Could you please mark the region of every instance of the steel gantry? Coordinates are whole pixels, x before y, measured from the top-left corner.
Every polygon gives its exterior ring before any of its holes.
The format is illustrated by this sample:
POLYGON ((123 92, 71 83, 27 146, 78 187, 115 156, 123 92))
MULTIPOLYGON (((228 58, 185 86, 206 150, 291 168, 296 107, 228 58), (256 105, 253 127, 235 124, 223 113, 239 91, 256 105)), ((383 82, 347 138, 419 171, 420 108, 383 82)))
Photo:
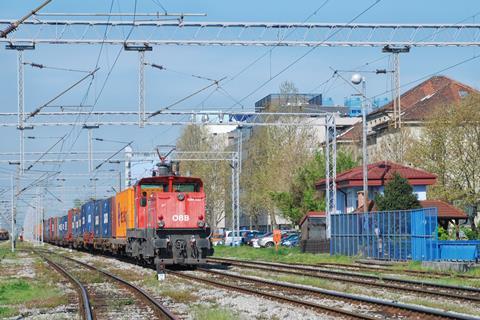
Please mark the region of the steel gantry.
MULTIPOLYGON (((148 45, 249 46, 303 46, 307 47, 324 46, 342 46, 351 47, 356 46, 383 47, 387 45, 420 47, 425 46, 480 46, 480 24, 431 24, 343 23, 249 22, 192 22, 182 20, 121 21, 103 20, 44 20, 37 17, 23 22, 21 27, 7 39, 0 39, 0 42, 15 44, 19 43, 40 44, 100 44, 141 46, 148 45), (133 31, 129 39, 125 40, 122 28, 130 27, 133 31), (108 39, 103 38, 103 30, 108 25, 108 39)), ((0 19, 0 26, 7 26, 15 21, 11 19, 0 19)))

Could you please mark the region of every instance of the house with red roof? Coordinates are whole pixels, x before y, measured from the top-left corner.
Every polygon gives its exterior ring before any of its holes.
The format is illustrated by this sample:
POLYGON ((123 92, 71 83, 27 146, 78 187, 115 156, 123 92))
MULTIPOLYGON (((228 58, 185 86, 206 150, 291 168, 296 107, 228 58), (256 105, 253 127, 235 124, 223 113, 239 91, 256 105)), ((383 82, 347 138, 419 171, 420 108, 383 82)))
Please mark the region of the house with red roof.
MULTIPOLYGON (((401 97, 401 116, 402 130, 394 129, 394 115, 392 102, 368 114, 367 118, 368 134, 368 153, 371 161, 388 160, 399 162, 403 162, 406 149, 399 146, 402 144, 407 145, 411 139, 415 139, 421 136, 425 121, 437 110, 447 105, 458 104, 466 97, 472 94, 480 94, 478 90, 445 76, 433 76, 402 94, 401 97)), ((337 136, 337 143, 346 146, 350 146, 353 151, 357 152, 361 146, 362 132, 362 121, 344 130, 337 136)))
MULTIPOLYGON (((421 206, 425 208, 437 207, 438 216, 440 225, 446 227, 449 221, 453 221, 458 225, 459 221, 467 219, 467 215, 461 210, 441 200, 427 200, 427 187, 436 183, 436 176, 426 171, 390 161, 381 161, 368 165, 368 211, 375 211, 376 209, 373 201, 376 194, 384 192, 384 187, 393 177, 395 172, 407 179, 419 201, 421 206)), ((363 212, 363 207, 365 202, 363 196, 363 170, 362 166, 358 166, 347 171, 337 174, 336 182, 337 192, 337 213, 346 213, 363 212)), ((322 179, 315 184, 317 190, 322 193, 325 192, 326 184, 326 180, 322 179)))
MULTIPOLYGON (((436 176, 426 171, 414 168, 389 161, 382 161, 374 163, 368 165, 368 190, 369 200, 373 200, 377 193, 383 193, 384 187, 387 182, 391 180, 395 172, 399 173, 402 177, 406 178, 413 188, 413 191, 416 195, 418 200, 426 200, 427 192, 427 186, 432 185, 436 183, 436 176)), ((363 197, 363 170, 361 165, 350 170, 337 174, 336 184, 337 186, 337 210, 342 213, 349 213, 353 212, 364 204, 363 197)), ((326 181, 323 179, 316 183, 316 189, 320 191, 324 191, 326 181)))
MULTIPOLYGON (((390 161, 380 161, 368 165, 368 211, 377 211, 374 201, 376 194, 384 192, 385 185, 393 178, 393 174, 396 173, 407 179, 409 184, 413 187, 413 191, 423 208, 437 208, 438 217, 438 221, 440 225, 447 229, 449 222, 453 222, 458 226, 461 220, 465 221, 468 217, 466 213, 454 206, 441 200, 427 200, 427 187, 436 183, 437 179, 435 175, 426 171, 407 166, 390 161)), ((335 181, 337 186, 337 213, 348 213, 363 212, 363 207, 365 203, 363 196, 363 167, 360 166, 338 174, 335 181)), ((322 179, 315 184, 316 189, 321 193, 325 192, 326 183, 326 179, 322 179)))

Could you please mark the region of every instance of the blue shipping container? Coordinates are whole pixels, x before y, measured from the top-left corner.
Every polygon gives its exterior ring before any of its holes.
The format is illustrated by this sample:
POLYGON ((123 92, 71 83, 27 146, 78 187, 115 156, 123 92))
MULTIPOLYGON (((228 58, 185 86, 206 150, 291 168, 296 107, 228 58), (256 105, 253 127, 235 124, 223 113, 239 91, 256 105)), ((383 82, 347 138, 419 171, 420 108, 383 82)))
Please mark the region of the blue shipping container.
POLYGON ((62 235, 62 239, 66 239, 68 235, 68 215, 66 215, 62 218, 63 226, 63 231, 62 229, 63 234, 62 235))
POLYGON ((104 200, 98 200, 100 201, 96 201, 94 207, 94 234, 95 238, 101 238, 102 233, 101 230, 101 223, 102 209, 102 205, 104 200))
POLYGON ((80 222, 81 216, 80 212, 75 214, 73 214, 72 221, 72 234, 74 238, 78 237, 80 235, 80 231, 79 233, 81 227, 80 222))
POLYGON ((112 201, 115 199, 113 198, 114 197, 103 200, 102 199, 101 213, 102 211, 101 222, 101 237, 104 238, 110 238, 112 234, 112 223, 111 225, 112 217, 112 201))
POLYGON ((94 232, 93 223, 95 208, 95 201, 91 201, 84 204, 81 209, 82 213, 82 235, 89 234, 93 234, 94 232))

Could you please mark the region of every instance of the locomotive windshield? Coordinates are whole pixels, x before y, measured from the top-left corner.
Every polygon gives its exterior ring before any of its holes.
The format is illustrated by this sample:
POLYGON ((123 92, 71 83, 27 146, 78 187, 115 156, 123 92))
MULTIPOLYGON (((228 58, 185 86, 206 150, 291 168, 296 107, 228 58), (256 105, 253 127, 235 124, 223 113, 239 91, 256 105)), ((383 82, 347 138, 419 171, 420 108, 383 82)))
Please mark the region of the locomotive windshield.
POLYGON ((173 183, 172 188, 172 190, 168 190, 168 184, 166 183, 142 184, 140 189, 145 190, 150 190, 154 192, 198 192, 200 191, 200 187, 198 183, 192 182, 185 182, 183 183, 173 183))
POLYGON ((199 190, 198 184, 194 183, 174 183, 173 186, 173 191, 176 192, 198 192, 199 190))
MULTIPOLYGON (((162 191, 163 192, 167 192, 168 188, 168 184, 166 183, 157 183, 155 184, 143 184, 141 187, 142 189, 158 189, 162 191)), ((154 190, 156 191, 158 190, 154 190)))

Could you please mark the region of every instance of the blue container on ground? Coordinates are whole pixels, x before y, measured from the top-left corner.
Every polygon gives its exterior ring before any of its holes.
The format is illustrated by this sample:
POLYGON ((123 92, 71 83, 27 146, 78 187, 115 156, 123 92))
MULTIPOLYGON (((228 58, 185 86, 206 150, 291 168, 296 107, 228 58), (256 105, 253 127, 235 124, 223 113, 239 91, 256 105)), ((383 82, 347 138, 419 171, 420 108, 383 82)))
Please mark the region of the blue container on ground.
POLYGON ((112 218, 112 202, 114 199, 113 197, 101 201, 101 237, 104 238, 110 238, 112 234, 112 222, 111 224, 112 218))
POLYGON ((477 261, 479 258, 479 249, 480 241, 472 240, 447 240, 443 241, 437 241, 439 253, 440 260, 455 261, 477 261))
POLYGON ((101 223, 102 211, 103 201, 105 200, 98 200, 100 201, 96 201, 94 205, 94 220, 93 218, 94 224, 94 234, 95 238, 101 238, 101 223))

